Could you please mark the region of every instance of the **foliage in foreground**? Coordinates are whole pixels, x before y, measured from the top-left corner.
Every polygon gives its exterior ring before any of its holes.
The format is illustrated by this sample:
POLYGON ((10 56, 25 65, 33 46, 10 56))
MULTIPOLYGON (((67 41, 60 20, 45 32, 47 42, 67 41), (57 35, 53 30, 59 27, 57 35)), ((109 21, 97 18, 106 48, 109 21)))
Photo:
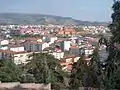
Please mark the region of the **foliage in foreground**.
POLYGON ((93 58, 90 60, 92 61, 87 62, 89 61, 86 61, 84 56, 81 57, 78 61, 78 62, 73 64, 73 67, 71 73, 70 80, 69 84, 71 89, 78 89, 80 87, 87 87, 100 88, 100 82, 99 75, 100 77, 100 73, 99 69, 100 71, 99 62, 99 56, 98 51, 99 50, 95 49, 93 55, 89 57, 93 58))
POLYGON ((3 82, 16 82, 21 80, 21 77, 22 73, 18 66, 15 65, 13 61, 9 60, 0 60, 0 81, 3 82))
POLYGON ((62 70, 62 68, 60 64, 60 61, 59 60, 54 58, 55 57, 46 53, 34 53, 30 55, 30 59, 28 64, 27 65, 27 70, 28 68, 27 72, 31 74, 35 77, 36 81, 36 83, 55 83, 59 82, 62 83, 64 82, 63 75, 64 74, 62 70))
POLYGON ((55 57, 51 55, 46 53, 34 53, 29 56, 31 58, 28 60, 28 64, 24 65, 19 65, 13 64, 15 63, 11 60, 0 60, 0 81, 3 82, 13 82, 30 83, 43 83, 48 84, 46 83, 51 83, 53 87, 60 88, 59 85, 62 84, 64 85, 64 75, 65 75, 60 64, 60 61, 59 60, 54 58, 55 57), (54 86, 55 85, 57 86, 54 86))
POLYGON ((120 86, 120 81, 119 76, 120 78, 119 70, 120 72, 120 51, 119 47, 117 47, 115 46, 120 44, 120 1, 116 1, 113 6, 112 8, 113 8, 114 13, 112 15, 112 22, 109 26, 110 30, 111 30, 112 36, 110 40, 110 45, 109 43, 108 49, 109 55, 107 60, 106 61, 105 79, 105 89, 107 90, 114 89, 112 88, 116 89, 120 89, 119 84, 120 86))

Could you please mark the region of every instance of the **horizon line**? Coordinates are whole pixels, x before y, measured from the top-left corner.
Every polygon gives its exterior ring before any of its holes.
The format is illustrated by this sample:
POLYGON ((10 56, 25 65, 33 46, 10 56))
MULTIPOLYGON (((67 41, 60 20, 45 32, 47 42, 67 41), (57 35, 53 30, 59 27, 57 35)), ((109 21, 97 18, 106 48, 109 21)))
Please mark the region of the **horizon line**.
POLYGON ((26 12, 0 12, 0 14, 27 14, 31 15, 29 14, 34 15, 43 15, 52 16, 66 18, 70 18, 76 20, 88 22, 93 22, 94 24, 94 22, 107 23, 111 22, 111 20, 109 21, 96 21, 84 20, 76 19, 72 17, 68 16, 61 16, 52 14, 48 14, 38 13, 26 12))

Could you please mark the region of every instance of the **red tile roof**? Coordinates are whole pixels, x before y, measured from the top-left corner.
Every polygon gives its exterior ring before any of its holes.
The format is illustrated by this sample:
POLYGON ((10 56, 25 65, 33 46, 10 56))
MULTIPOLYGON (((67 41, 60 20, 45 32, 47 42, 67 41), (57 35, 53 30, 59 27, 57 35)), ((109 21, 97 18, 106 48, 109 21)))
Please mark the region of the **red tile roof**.
POLYGON ((39 38, 26 38, 26 40, 31 41, 31 40, 33 41, 37 40, 36 41, 42 38, 37 37, 39 38))
POLYGON ((80 57, 77 55, 70 55, 68 56, 64 56, 63 60, 64 59, 73 58, 80 57))
POLYGON ((69 48, 76 49, 80 48, 76 46, 77 45, 73 45, 69 48))
POLYGON ((16 52, 9 50, 0 50, 0 52, 6 53, 9 54, 16 54, 27 53, 26 51, 20 52, 16 52))
POLYGON ((36 44, 43 44, 43 42, 32 41, 30 42, 27 43, 36 44))

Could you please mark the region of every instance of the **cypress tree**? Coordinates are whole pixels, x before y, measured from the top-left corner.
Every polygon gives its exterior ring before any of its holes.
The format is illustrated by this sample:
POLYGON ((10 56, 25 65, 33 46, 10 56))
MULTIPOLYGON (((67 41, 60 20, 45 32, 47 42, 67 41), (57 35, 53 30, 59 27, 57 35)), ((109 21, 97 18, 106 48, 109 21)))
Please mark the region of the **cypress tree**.
POLYGON ((100 78, 99 80, 100 72, 100 67, 99 56, 98 49, 97 47, 94 51, 94 53, 90 56, 88 56, 88 58, 90 57, 91 59, 89 62, 89 65, 88 62, 88 61, 85 60, 85 56, 83 56, 75 63, 73 65, 72 72, 71 70, 70 82, 69 84, 72 89, 73 90, 77 90, 79 86, 80 87, 88 87, 86 88, 90 87, 95 88, 100 88, 100 78))
POLYGON ((113 13, 111 17, 112 18, 112 22, 109 26, 112 36, 110 41, 110 45, 108 47, 108 51, 109 55, 107 60, 106 61, 106 65, 105 78, 105 82, 104 86, 105 84, 105 88, 106 90, 115 89, 120 89, 120 87, 118 87, 118 83, 120 86, 120 79, 118 78, 116 78, 120 76, 118 72, 120 71, 120 50, 118 46, 120 45, 120 1, 116 1, 118 0, 114 1, 113 7, 112 8, 114 12, 113 13))

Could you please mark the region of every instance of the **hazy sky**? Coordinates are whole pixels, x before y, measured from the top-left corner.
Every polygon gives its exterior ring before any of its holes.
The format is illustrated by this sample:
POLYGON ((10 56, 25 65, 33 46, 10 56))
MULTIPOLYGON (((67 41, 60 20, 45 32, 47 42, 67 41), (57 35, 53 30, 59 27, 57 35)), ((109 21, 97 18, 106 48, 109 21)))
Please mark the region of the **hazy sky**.
POLYGON ((91 21, 110 21, 110 16, 112 11, 111 7, 113 2, 113 0, 0 0, 0 12, 16 12, 29 13, 33 13, 48 14, 62 16, 73 17, 75 19, 91 21))

